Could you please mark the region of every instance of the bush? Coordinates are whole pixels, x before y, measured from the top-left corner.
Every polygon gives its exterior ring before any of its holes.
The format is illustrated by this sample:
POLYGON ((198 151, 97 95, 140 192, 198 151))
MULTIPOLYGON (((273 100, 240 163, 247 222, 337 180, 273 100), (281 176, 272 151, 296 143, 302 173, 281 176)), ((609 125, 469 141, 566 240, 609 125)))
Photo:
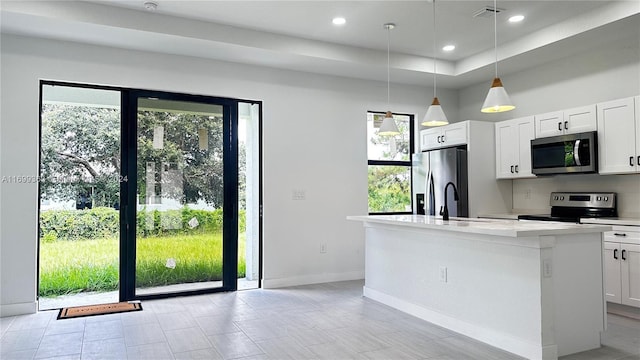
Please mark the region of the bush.
MULTIPOLYGON (((100 207, 88 210, 50 210, 41 212, 40 221, 40 237, 44 243, 59 240, 84 240, 102 238, 118 237, 119 231, 119 211, 112 208, 100 207)), ((168 236, 194 234, 199 234, 222 231, 223 213, 221 209, 211 211, 207 210, 196 210, 185 207, 179 210, 153 211, 138 211, 136 229, 138 237, 157 236, 168 236), (199 225, 193 228, 188 224, 194 217, 199 225)), ((246 225, 244 210, 240 210, 238 221, 239 232, 244 232, 246 225)))
POLYGON ((55 233, 55 239, 60 240, 79 240, 100 238, 115 237, 119 234, 119 214, 117 210, 111 208, 99 207, 88 210, 54 210, 42 211, 40 215, 40 236, 46 241, 50 241, 55 233))

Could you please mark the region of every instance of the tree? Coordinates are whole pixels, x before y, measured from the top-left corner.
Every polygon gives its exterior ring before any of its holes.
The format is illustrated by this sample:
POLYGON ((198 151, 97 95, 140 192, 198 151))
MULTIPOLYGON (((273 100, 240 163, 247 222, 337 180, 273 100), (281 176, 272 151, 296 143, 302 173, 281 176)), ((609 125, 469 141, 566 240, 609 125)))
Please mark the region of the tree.
POLYGON ((42 114, 41 155, 41 189, 46 199, 74 199, 81 194, 91 194, 96 205, 110 206, 116 201, 119 188, 120 160, 120 113, 118 109, 56 104, 44 104, 42 114))
MULTIPOLYGON (((202 114, 177 113, 162 111, 139 111, 137 122, 138 142, 137 191, 142 201, 149 193, 177 199, 183 204, 195 202, 201 199, 215 207, 221 207, 223 198, 223 123, 221 118, 202 114), (160 127, 165 129, 161 148, 155 148, 153 143, 154 129, 160 127), (207 134, 207 145, 201 148, 199 138, 204 130, 207 134)), ((95 206, 111 206, 118 201, 119 184, 121 180, 120 161, 120 110, 116 108, 105 108, 56 104, 44 104, 42 113, 41 186, 45 198, 56 199, 75 199, 78 195, 87 193, 92 195, 95 206)))

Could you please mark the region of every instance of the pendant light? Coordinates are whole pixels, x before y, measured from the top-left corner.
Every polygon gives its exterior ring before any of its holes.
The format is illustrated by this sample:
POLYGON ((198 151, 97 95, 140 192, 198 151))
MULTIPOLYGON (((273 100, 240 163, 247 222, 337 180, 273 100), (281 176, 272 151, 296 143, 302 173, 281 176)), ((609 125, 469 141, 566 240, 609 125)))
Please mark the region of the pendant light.
POLYGON ((436 70, 436 23, 435 4, 435 0, 432 0, 433 20, 433 61, 434 97, 430 106, 429 107, 421 124, 424 126, 439 126, 446 125, 449 123, 445 114, 438 100, 436 90, 437 86, 436 85, 437 81, 436 79, 437 75, 436 70))
POLYGON ((515 107, 512 103, 498 75, 497 65, 498 61, 497 50, 497 15, 498 11, 497 6, 497 0, 494 0, 494 39, 495 61, 495 75, 490 89, 481 110, 484 113, 496 113, 509 111, 515 109, 515 107))
MULTIPOLYGON (((391 111, 387 111, 378 132, 379 135, 384 136, 392 136, 399 135, 400 132, 393 118, 391 111)), ((388 108, 390 108, 390 31, 395 28, 395 24, 391 23, 387 23, 383 25, 386 30, 387 28, 387 35, 388 39, 387 44, 387 98, 388 108)))

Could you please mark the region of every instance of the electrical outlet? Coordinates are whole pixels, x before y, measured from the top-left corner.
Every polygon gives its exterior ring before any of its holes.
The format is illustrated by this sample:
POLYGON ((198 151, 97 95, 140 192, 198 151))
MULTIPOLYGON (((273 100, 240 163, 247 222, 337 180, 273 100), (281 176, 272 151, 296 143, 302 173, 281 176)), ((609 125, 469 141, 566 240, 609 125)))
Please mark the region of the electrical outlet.
POLYGON ((321 243, 320 246, 320 253, 326 253, 327 251, 327 247, 325 243, 321 243))
POLYGON ((306 198, 306 194, 305 190, 301 189, 295 189, 293 190, 292 191, 292 199, 295 200, 305 200, 306 198))
POLYGON ((531 194, 532 190, 529 188, 527 189, 526 189, 524 198, 527 200, 530 200, 531 198, 531 194))
POLYGON ((446 283, 447 281, 447 267, 443 266, 442 265, 439 269, 439 277, 440 281, 446 283))
POLYGON ((552 275, 552 264, 550 259, 544 259, 543 262, 543 277, 551 277, 552 275))

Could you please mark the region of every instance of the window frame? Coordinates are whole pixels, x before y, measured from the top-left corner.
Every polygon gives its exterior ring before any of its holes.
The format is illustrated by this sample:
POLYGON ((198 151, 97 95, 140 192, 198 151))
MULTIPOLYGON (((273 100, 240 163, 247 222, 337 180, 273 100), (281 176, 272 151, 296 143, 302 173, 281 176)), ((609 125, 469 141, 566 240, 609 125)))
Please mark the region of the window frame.
MULTIPOLYGON (((368 212, 369 215, 383 215, 406 214, 413 214, 413 179, 412 162, 413 154, 415 151, 415 114, 399 113, 394 112, 393 115, 405 116, 409 118, 409 160, 370 160, 367 153, 367 170, 371 165, 380 166, 405 166, 409 168, 410 172, 410 201, 411 211, 380 212, 368 212)), ((371 114, 376 115, 380 114, 384 115, 387 111, 373 111, 369 110, 366 115, 371 114)), ((369 198, 367 195, 367 207, 369 210, 369 198)), ((369 141, 367 138, 367 149, 368 151, 369 141)))

